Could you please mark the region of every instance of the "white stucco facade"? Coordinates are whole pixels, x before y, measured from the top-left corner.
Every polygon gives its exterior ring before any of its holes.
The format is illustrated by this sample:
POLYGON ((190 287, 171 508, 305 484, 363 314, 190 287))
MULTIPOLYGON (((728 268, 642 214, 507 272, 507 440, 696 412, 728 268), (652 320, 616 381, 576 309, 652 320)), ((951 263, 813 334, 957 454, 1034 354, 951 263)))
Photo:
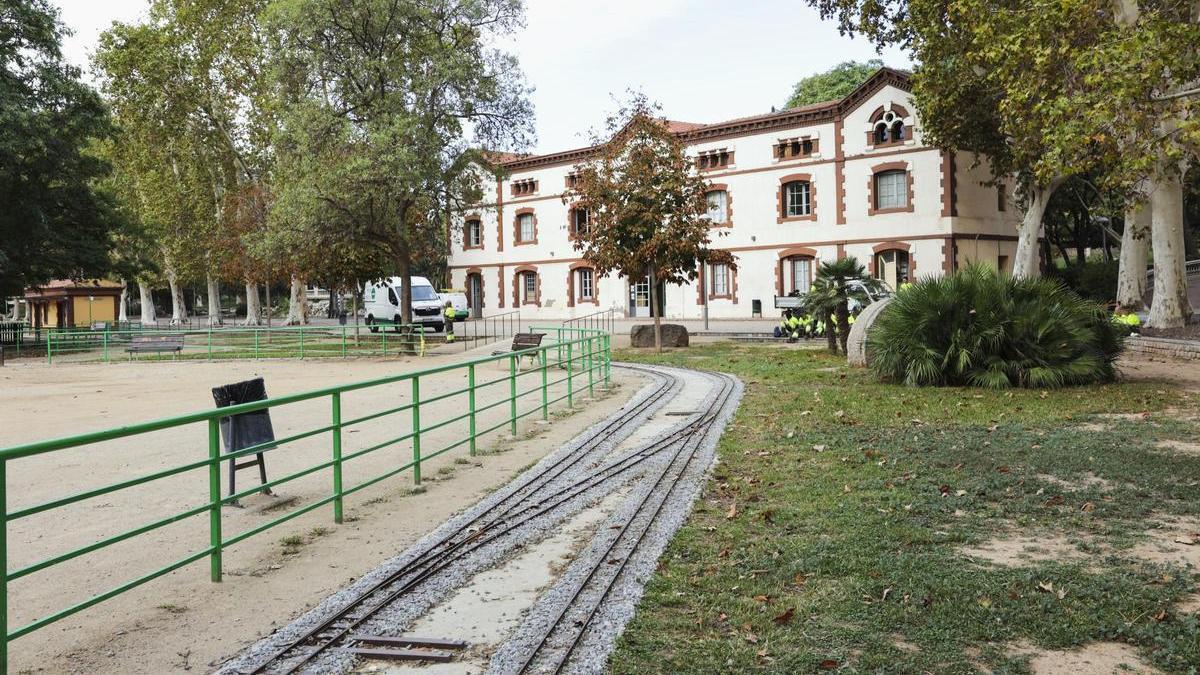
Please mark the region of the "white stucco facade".
MULTIPOLYGON (((957 156, 923 144, 904 74, 884 68, 846 99, 717 124, 678 126, 691 154, 724 153, 725 162, 699 169, 715 190, 726 192, 725 223, 712 227, 712 246, 735 254, 737 270, 708 272, 702 294, 699 282, 663 289, 665 318, 699 318, 706 302, 711 318, 749 318, 758 304, 765 316, 774 316, 773 297, 796 288, 795 274, 813 274, 819 261, 852 255, 890 284, 949 271, 971 262, 1009 269, 1016 242, 1017 215, 993 186, 983 184, 990 172, 969 156, 957 156), (780 146, 799 149, 799 157, 780 157, 780 146), (807 190, 807 197, 786 198, 787 190, 807 190), (872 130, 896 122, 880 140, 872 130)), ((495 199, 471 213, 453 234, 449 265, 452 285, 481 296, 483 315, 516 309, 532 318, 563 319, 611 308, 632 316, 648 314, 645 290, 615 276, 592 280, 588 298, 585 265, 570 242, 571 207, 562 197, 569 176, 588 153, 587 149, 506 160, 507 177, 486 190, 495 199)))

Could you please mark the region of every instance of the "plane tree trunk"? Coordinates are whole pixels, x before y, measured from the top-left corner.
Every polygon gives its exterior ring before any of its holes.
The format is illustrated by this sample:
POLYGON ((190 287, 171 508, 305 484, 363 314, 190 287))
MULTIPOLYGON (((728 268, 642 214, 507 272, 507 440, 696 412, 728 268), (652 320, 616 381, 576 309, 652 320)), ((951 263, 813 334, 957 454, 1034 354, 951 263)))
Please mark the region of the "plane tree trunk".
POLYGON ((1116 303, 1131 311, 1138 311, 1144 308, 1144 298, 1147 287, 1147 257, 1150 245, 1152 214, 1152 209, 1147 203, 1127 208, 1120 252, 1116 303))

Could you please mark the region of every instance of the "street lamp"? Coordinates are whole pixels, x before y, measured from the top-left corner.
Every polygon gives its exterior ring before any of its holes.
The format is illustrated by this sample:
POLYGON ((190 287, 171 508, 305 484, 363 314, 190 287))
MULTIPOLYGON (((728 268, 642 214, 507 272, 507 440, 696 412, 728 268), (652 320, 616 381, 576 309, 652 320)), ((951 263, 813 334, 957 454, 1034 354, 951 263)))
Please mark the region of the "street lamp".
POLYGON ((89 330, 93 323, 93 304, 95 297, 94 295, 88 295, 89 309, 89 330))

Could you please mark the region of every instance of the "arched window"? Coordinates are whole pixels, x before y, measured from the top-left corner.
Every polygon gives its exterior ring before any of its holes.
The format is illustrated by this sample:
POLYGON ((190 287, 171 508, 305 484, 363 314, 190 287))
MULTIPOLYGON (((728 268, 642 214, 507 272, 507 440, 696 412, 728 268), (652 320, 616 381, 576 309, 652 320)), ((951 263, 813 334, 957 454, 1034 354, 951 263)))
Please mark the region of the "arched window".
POLYGON ((728 194, 725 190, 719 189, 707 191, 706 197, 708 208, 707 215, 712 224, 717 225, 722 225, 728 223, 728 194))
POLYGON ((811 184, 807 181, 791 181, 783 185, 782 218, 800 217, 811 215, 811 184))
POLYGON ((876 252, 874 263, 874 276, 894 291, 900 288, 900 286, 910 281, 910 257, 908 251, 897 249, 889 249, 876 252))
POLYGON ((900 143, 905 140, 905 131, 902 111, 887 110, 876 115, 872 122, 872 145, 887 145, 900 143))

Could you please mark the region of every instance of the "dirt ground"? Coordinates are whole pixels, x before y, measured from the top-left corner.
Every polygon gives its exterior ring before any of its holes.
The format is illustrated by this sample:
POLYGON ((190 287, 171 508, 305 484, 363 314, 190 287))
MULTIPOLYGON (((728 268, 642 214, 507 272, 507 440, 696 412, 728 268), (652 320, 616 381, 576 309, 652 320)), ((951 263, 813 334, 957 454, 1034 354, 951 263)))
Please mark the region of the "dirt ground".
MULTIPOLYGON (((224 555, 224 582, 210 583, 206 558, 14 641, 9 650, 11 672, 154 673, 206 670, 304 611, 353 578, 368 571, 591 424, 618 409, 642 384, 641 378, 614 372, 614 393, 588 398, 586 377, 576 380, 577 413, 564 416, 565 402, 552 407, 550 424, 535 413, 520 423, 519 443, 510 442, 506 424, 489 435, 472 458, 464 445, 423 464, 423 485, 417 490, 408 471, 347 497, 345 524, 335 526, 329 504, 229 548, 224 555)), ((144 363, 53 366, 13 364, 0 370, 0 447, 108 428, 212 407, 211 387, 262 375, 270 395, 278 396, 448 364, 491 351, 491 345, 478 352, 420 359, 144 363)), ((8 508, 12 510, 203 459, 207 454, 206 427, 198 424, 12 461, 8 467, 8 508)), ((208 495, 207 469, 199 469, 9 523, 10 571, 204 503, 208 495)), ((208 515, 200 514, 9 583, 10 630, 207 547, 208 515)), ((244 508, 223 508, 222 527, 225 539, 331 494, 331 473, 327 468, 276 488, 277 496, 255 495, 243 500, 244 508)), ((266 455, 271 479, 330 459, 328 432, 283 445, 266 455)), ((406 404, 412 394, 410 381, 343 394, 343 421, 406 404)), ((326 397, 271 409, 277 439, 329 424, 330 400, 326 397)), ((346 455, 409 433, 411 418, 407 411, 345 429, 342 448, 346 455)), ((349 488, 413 459, 407 440, 346 463, 344 485, 349 488)), ((477 394, 479 408, 508 397, 507 366, 478 366, 477 382, 497 381, 477 394)), ((465 395, 448 398, 422 409, 422 428, 466 412, 465 395)), ((465 372, 421 378, 421 397, 426 400, 466 385, 465 372)), ((423 434, 422 447, 425 456, 464 436, 466 420, 423 434)), ((507 419, 507 404, 479 413, 478 428, 484 429, 507 419)), ((541 379, 535 370, 518 378, 518 393, 536 389, 541 379)), ((519 413, 538 407, 537 393, 522 397, 519 413)), ((256 483, 253 471, 238 472, 239 490, 256 483)), ((552 385, 550 399, 565 393, 565 384, 552 385)), ((550 380, 565 376, 565 371, 551 370, 550 380)))

